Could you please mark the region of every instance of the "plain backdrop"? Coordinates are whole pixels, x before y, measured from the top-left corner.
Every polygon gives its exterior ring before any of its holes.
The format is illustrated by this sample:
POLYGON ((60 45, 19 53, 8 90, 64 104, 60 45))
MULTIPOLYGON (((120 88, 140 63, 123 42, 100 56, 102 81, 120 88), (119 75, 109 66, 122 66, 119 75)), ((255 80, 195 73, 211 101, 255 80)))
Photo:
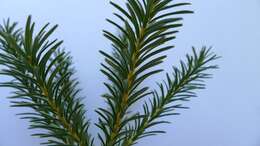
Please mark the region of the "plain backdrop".
MULTIPOLYGON (((184 104, 192 108, 189 110, 181 110, 181 115, 168 118, 173 123, 170 125, 164 125, 158 128, 168 131, 167 133, 159 136, 147 138, 140 141, 137 146, 185 146, 260 146, 260 140, 260 67, 260 0, 193 0, 190 9, 195 10, 196 14, 185 16, 184 25, 180 30, 182 31, 177 35, 177 39, 171 42, 177 47, 169 52, 168 59, 162 66, 166 71, 170 71, 172 65, 177 64, 179 59, 185 57, 185 54, 191 52, 191 45, 199 48, 205 45, 214 47, 214 52, 223 57, 215 63, 220 65, 220 69, 214 72, 214 78, 207 81, 207 89, 198 92, 199 97, 194 99, 190 102, 184 104)), ((31 13, 38 27, 42 26, 47 22, 54 24, 59 24, 59 28, 54 36, 65 40, 64 47, 72 53, 73 58, 77 72, 77 76, 81 83, 80 86, 83 90, 82 95, 86 96, 85 104, 88 111, 87 116, 92 119, 93 124, 97 119, 97 114, 93 111, 98 107, 105 105, 100 95, 106 91, 102 83, 106 80, 99 70, 100 64, 103 60, 102 56, 98 52, 99 48, 106 51, 111 51, 110 43, 102 35, 102 29, 107 29, 115 32, 117 31, 105 21, 105 17, 114 18, 112 14, 115 10, 110 6, 108 0, 0 0, 0 19, 11 18, 11 20, 19 22, 19 26, 23 26, 27 16, 31 13)), ((39 146, 42 140, 30 136, 34 131, 28 130, 28 121, 20 120, 15 114, 21 112, 21 109, 11 108, 9 102, 6 98, 9 94, 10 90, 5 88, 0 88, 0 146, 39 146)), ((146 82, 154 86, 155 80, 160 81, 165 73, 154 77, 146 82)), ((97 128, 92 125, 91 132, 95 136, 97 132, 97 128)), ((7 78, 0 77, 1 82, 7 78)), ((122 0, 115 1, 124 4, 122 0)))

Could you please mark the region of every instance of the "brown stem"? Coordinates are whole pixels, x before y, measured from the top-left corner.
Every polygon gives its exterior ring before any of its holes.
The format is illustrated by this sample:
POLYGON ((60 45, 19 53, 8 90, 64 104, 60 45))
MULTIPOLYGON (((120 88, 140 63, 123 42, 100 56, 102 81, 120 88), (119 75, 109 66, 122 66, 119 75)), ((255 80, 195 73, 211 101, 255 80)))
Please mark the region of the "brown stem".
MULTIPOLYGON (((56 115, 57 118, 63 127, 64 128, 68 131, 69 135, 71 135, 79 145, 80 146, 84 146, 84 143, 83 143, 81 138, 74 128, 71 125, 70 121, 67 121, 64 116, 59 107, 57 107, 56 103, 53 101, 51 97, 49 97, 49 95, 48 91, 44 85, 43 88, 41 88, 43 95, 44 96, 48 98, 48 103, 56 115)), ((66 144, 70 144, 67 140, 66 143, 66 144)))

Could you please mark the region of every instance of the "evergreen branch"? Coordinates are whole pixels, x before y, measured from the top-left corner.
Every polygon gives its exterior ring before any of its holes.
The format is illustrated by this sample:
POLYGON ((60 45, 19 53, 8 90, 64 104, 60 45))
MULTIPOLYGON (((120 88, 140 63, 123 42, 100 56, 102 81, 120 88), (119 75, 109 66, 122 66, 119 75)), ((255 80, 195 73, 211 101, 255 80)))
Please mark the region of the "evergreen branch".
POLYGON ((74 72, 71 66, 71 56, 63 51, 58 51, 63 41, 53 40, 55 41, 49 41, 48 39, 57 27, 57 25, 48 30, 47 31, 48 23, 34 36, 34 31, 35 23, 31 23, 31 17, 29 16, 26 24, 24 33, 22 33, 21 29, 16 29, 17 22, 11 24, 9 20, 0 27, 0 64, 5 68, 1 70, 0 75, 4 75, 12 77, 14 80, 0 84, 1 87, 10 87, 15 89, 14 94, 11 98, 14 107, 28 107, 34 110, 34 112, 26 113, 21 113, 23 119, 29 119, 31 123, 30 129, 43 129, 47 131, 45 132, 33 134, 33 136, 38 136, 42 138, 49 138, 49 140, 43 144, 54 146, 89 146, 93 144, 93 141, 88 133, 89 122, 86 120, 84 106, 78 97, 79 89, 77 89, 78 83, 73 77, 74 72))
MULTIPOLYGON (((101 50, 100 52, 105 58, 105 62, 101 64, 102 67, 101 72, 109 79, 104 84, 107 89, 107 93, 103 95, 108 107, 96 110, 99 116, 98 123, 95 125, 102 130, 98 135, 102 146, 130 146, 134 145, 141 139, 145 137, 165 133, 165 131, 159 130, 150 130, 156 126, 170 122, 162 119, 164 117, 178 114, 175 109, 184 108, 181 103, 196 95, 195 90, 205 88, 204 80, 212 76, 206 71, 218 68, 216 65, 209 64, 218 58, 211 50, 204 47, 199 53, 193 47, 193 54, 187 55, 185 61, 180 61, 180 67, 173 67, 173 71, 172 75, 166 74, 166 80, 158 84, 158 90, 153 91, 148 87, 141 84, 148 78, 163 71, 164 70, 156 67, 162 63, 167 56, 164 53, 175 46, 166 44, 175 39, 179 28, 181 27, 183 18, 179 15, 193 13, 192 11, 186 10, 178 10, 183 6, 187 6, 191 3, 173 3, 172 0, 126 0, 126 8, 123 8, 117 4, 111 1, 111 5, 119 12, 114 13, 115 17, 119 19, 119 23, 109 19, 106 20, 119 30, 120 34, 116 35, 108 31, 104 30, 104 36, 110 41, 113 48, 112 55, 101 50), (140 100, 148 97, 149 101, 144 100, 143 105, 143 111, 130 111, 130 107, 137 104, 140 100)), ((9 19, 0 26, 0 64, 3 68, 0 71, 0 75, 10 76, 12 80, 0 83, 0 87, 8 87, 14 89, 13 96, 9 97, 13 107, 24 107, 31 108, 32 112, 19 113, 22 119, 27 119, 31 122, 29 129, 42 129, 43 131, 32 135, 49 139, 43 144, 51 146, 92 146, 94 140, 88 132, 90 124, 85 117, 85 111, 79 94, 80 90, 78 87, 79 82, 74 77, 74 71, 70 54, 60 49, 63 42, 57 39, 51 40, 49 39, 56 29, 57 25, 49 29, 49 24, 45 25, 35 34, 35 23, 31 21, 31 17, 29 16, 26 23, 25 29, 17 29, 17 23, 11 23, 9 19)))
POLYGON ((112 1, 110 2, 121 14, 115 13, 115 15, 123 24, 123 26, 109 19, 106 20, 120 30, 121 36, 116 36, 108 31, 104 31, 104 36, 111 41, 114 49, 114 54, 110 55, 102 51, 99 52, 105 56, 105 64, 102 64, 102 68, 101 72, 111 81, 105 84, 109 92, 103 96, 108 103, 109 109, 101 108, 96 112, 100 115, 99 123, 96 125, 102 130, 103 134, 98 134, 103 146, 111 146, 120 145, 121 142, 126 133, 123 129, 132 121, 141 118, 136 114, 129 115, 129 107, 135 104, 136 102, 150 94, 147 87, 140 87, 141 83, 149 77, 164 70, 161 69, 152 69, 157 65, 161 64, 166 57, 162 53, 174 47, 172 46, 165 46, 166 43, 174 39, 175 35, 178 31, 176 29, 183 25, 181 24, 182 17, 176 15, 192 13, 192 11, 165 11, 180 6, 189 5, 189 3, 182 3, 172 4, 170 0, 144 0, 141 2, 137 0, 127 0, 126 5, 127 11, 112 1))
POLYGON ((207 65, 219 57, 212 53, 210 49, 203 48, 200 52, 196 52, 195 48, 193 48, 193 55, 186 55, 186 62, 180 60, 180 69, 176 67, 173 67, 173 72, 172 77, 167 73, 166 80, 162 83, 158 84, 159 88, 159 92, 154 90, 152 99, 150 102, 143 105, 144 114, 143 118, 136 119, 133 126, 129 126, 128 133, 124 140, 123 146, 129 146, 133 145, 140 139, 145 137, 154 135, 164 133, 164 131, 154 131, 148 130, 151 128, 160 124, 169 123, 168 121, 161 120, 162 116, 163 117, 180 114, 176 112, 176 109, 183 108, 188 108, 182 106, 181 102, 185 101, 189 101, 189 98, 197 96, 194 91, 198 89, 205 89, 204 79, 207 79, 211 77, 211 74, 206 73, 207 71, 218 68, 216 65, 207 65))

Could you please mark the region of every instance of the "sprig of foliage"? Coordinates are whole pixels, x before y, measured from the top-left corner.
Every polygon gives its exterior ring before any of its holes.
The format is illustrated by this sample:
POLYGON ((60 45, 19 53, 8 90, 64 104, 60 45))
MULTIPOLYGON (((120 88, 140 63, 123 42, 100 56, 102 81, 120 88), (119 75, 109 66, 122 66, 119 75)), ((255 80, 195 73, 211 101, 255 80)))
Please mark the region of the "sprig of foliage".
POLYGON ((165 131, 154 131, 149 129, 158 125, 170 123, 169 121, 161 120, 161 118, 174 115, 180 115, 176 111, 176 109, 188 108, 183 106, 181 102, 188 101, 192 97, 196 97, 196 93, 194 91, 198 89, 204 89, 205 87, 204 80, 210 78, 211 78, 211 74, 206 73, 206 71, 219 68, 215 65, 207 65, 211 62, 219 58, 219 57, 210 51, 212 50, 205 47, 200 50, 200 52, 196 52, 195 48, 193 48, 193 54, 190 55, 186 54, 186 61, 180 61, 180 69, 174 66, 172 75, 166 74, 166 81, 158 84, 159 91, 154 90, 152 94, 152 98, 149 102, 145 102, 143 106, 143 117, 135 120, 134 124, 130 125, 127 133, 124 138, 123 146, 129 146, 133 145, 140 139, 148 136, 152 136, 158 134, 165 133, 165 131))
POLYGON ((21 29, 16 29, 17 23, 12 23, 8 20, 4 25, 0 27, 0 65, 4 66, 5 68, 1 70, 0 74, 12 77, 14 79, 9 82, 5 82, 0 84, 1 87, 10 87, 15 89, 11 98, 14 107, 27 107, 32 109, 32 112, 18 114, 24 119, 29 119, 31 123, 30 125, 30 129, 43 129, 46 131, 33 134, 33 136, 38 136, 42 138, 48 138, 48 142, 42 143, 51 146, 90 146, 93 142, 88 131, 89 123, 87 120, 86 122, 84 105, 82 104, 78 94, 80 90, 78 88, 78 81, 73 77, 74 71, 71 66, 71 58, 69 54, 63 51, 59 51, 62 41, 48 39, 56 29, 57 25, 49 29, 48 29, 49 23, 42 27, 38 33, 34 32, 36 24, 31 22, 31 17, 29 16, 23 33, 21 29))
MULTIPOLYGON (((150 111, 146 109, 146 114, 142 115, 139 112, 135 113, 130 113, 129 108, 143 98, 155 93, 150 91, 148 87, 141 85, 146 79, 154 75, 163 71, 163 69, 153 69, 157 66, 162 63, 166 56, 164 52, 172 48, 172 45, 167 45, 167 43, 175 38, 178 31, 177 29, 182 26, 182 18, 179 14, 189 14, 194 12, 187 10, 178 10, 179 7, 190 5, 190 3, 174 3, 170 0, 126 0, 126 10, 117 4, 111 1, 110 4, 120 12, 114 14, 122 24, 112 20, 107 19, 108 22, 113 25, 119 30, 121 35, 118 36, 108 31, 104 30, 104 36, 111 41, 114 51, 112 55, 109 54, 103 51, 99 51, 105 56, 105 62, 101 71, 102 71, 109 80, 105 85, 109 92, 103 96, 108 104, 108 109, 104 108, 100 108, 97 112, 100 116, 99 123, 96 125, 102 130, 103 134, 98 134, 103 146, 130 145, 137 139, 148 133, 142 134, 135 124, 133 128, 131 122, 144 121, 140 119, 144 119, 150 111)), ((188 65, 193 67, 193 63, 188 65)), ((147 127, 142 127, 144 131, 147 127)), ((158 109, 155 106, 153 110, 158 109)))
MULTIPOLYGON (((167 58, 166 52, 175 46, 167 44, 175 38, 179 28, 182 26, 182 15, 193 13, 193 11, 182 9, 184 5, 189 7, 190 3, 175 3, 171 0, 126 0, 125 8, 112 1, 110 3, 117 11, 114 15, 120 22, 108 19, 106 20, 119 30, 120 34, 116 35, 104 29, 104 36, 111 41, 113 49, 112 54, 101 51, 100 52, 105 58, 101 71, 108 79, 104 84, 108 91, 103 95, 108 107, 100 108, 96 110, 99 116, 98 123, 95 124, 101 131, 98 136, 102 146, 130 146, 134 145, 141 139, 145 137, 165 133, 164 131, 151 129, 158 125, 168 123, 163 117, 178 115, 176 109, 183 108, 182 102, 189 101, 189 98, 196 96, 195 90, 205 88, 204 80, 211 77, 208 71, 219 67, 210 63, 218 58, 211 50, 204 47, 199 51, 193 48, 193 54, 186 54, 186 61, 180 61, 180 67, 174 66, 171 74, 166 73, 166 80, 158 84, 158 89, 152 89, 142 84, 146 80, 150 77, 163 71, 163 69, 157 67, 167 58), (129 109, 141 101, 143 105, 141 109, 132 111, 129 109)), ((14 107, 27 107, 32 109, 32 112, 18 114, 24 119, 29 119, 31 129, 43 129, 43 131, 32 135, 49 139, 44 144, 50 146, 93 146, 94 141, 88 130, 90 123, 85 117, 85 110, 79 94, 78 81, 74 77, 74 71, 70 54, 60 49, 62 42, 56 39, 52 40, 50 38, 53 33, 56 29, 57 25, 48 29, 49 24, 44 25, 36 34, 35 29, 35 25, 29 16, 26 23, 25 30, 21 29, 17 29, 17 23, 12 23, 8 20, 2 25, 0 25, 0 65, 4 67, 0 72, 0 75, 4 75, 12 77, 12 81, 0 83, 0 87, 10 87, 15 90, 11 99, 14 107)))

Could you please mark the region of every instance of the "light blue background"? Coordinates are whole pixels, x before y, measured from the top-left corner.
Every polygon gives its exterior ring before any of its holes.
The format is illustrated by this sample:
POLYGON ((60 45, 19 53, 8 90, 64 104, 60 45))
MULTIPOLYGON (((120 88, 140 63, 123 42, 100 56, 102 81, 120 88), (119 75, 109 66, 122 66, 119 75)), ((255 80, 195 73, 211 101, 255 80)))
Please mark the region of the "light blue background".
MULTIPOLYGON (((190 52, 192 45, 199 47, 203 45, 214 46, 215 52, 224 57, 216 63, 220 64, 221 69, 214 72, 214 79, 207 81, 207 89, 203 91, 198 92, 200 98, 195 98, 189 103, 185 103, 192 108, 186 111, 181 111, 182 115, 173 117, 169 119, 173 124, 160 127, 167 131, 167 134, 144 139, 137 145, 142 146, 186 146, 260 146, 260 140, 260 63, 260 0, 192 0, 193 5, 192 8, 197 13, 186 17, 181 33, 178 34, 178 38, 172 42, 177 47, 171 51, 170 50, 168 59, 162 66, 168 71, 171 65, 176 63, 179 59, 184 57, 184 54, 190 52)), ((108 4, 108 0, 0 0, 0 20, 9 17, 13 20, 20 22, 20 26, 23 26, 25 19, 28 14, 32 14, 35 21, 41 26, 46 22, 56 23, 60 26, 55 36, 65 40, 65 47, 72 52, 78 77, 80 79, 83 92, 87 97, 85 102, 88 110, 88 115, 94 123, 98 117, 93 111, 98 107, 104 105, 103 100, 99 97, 105 90, 102 83, 105 79, 99 71, 101 62, 103 58, 98 52, 99 49, 110 51, 109 43, 102 35, 101 30, 105 28, 111 30, 115 30, 103 20, 107 17, 112 18, 113 8, 108 4)), ((0 88, 0 146, 39 146, 40 139, 30 137, 31 131, 27 129, 28 122, 19 119, 15 114, 21 112, 21 109, 11 108, 9 102, 6 98, 9 94, 9 90, 0 88)), ((152 86, 154 79, 161 79, 159 75, 148 81, 152 86)), ((95 134, 97 131, 95 127, 91 127, 91 132, 95 134)), ((6 80, 2 76, 0 80, 6 80)))

